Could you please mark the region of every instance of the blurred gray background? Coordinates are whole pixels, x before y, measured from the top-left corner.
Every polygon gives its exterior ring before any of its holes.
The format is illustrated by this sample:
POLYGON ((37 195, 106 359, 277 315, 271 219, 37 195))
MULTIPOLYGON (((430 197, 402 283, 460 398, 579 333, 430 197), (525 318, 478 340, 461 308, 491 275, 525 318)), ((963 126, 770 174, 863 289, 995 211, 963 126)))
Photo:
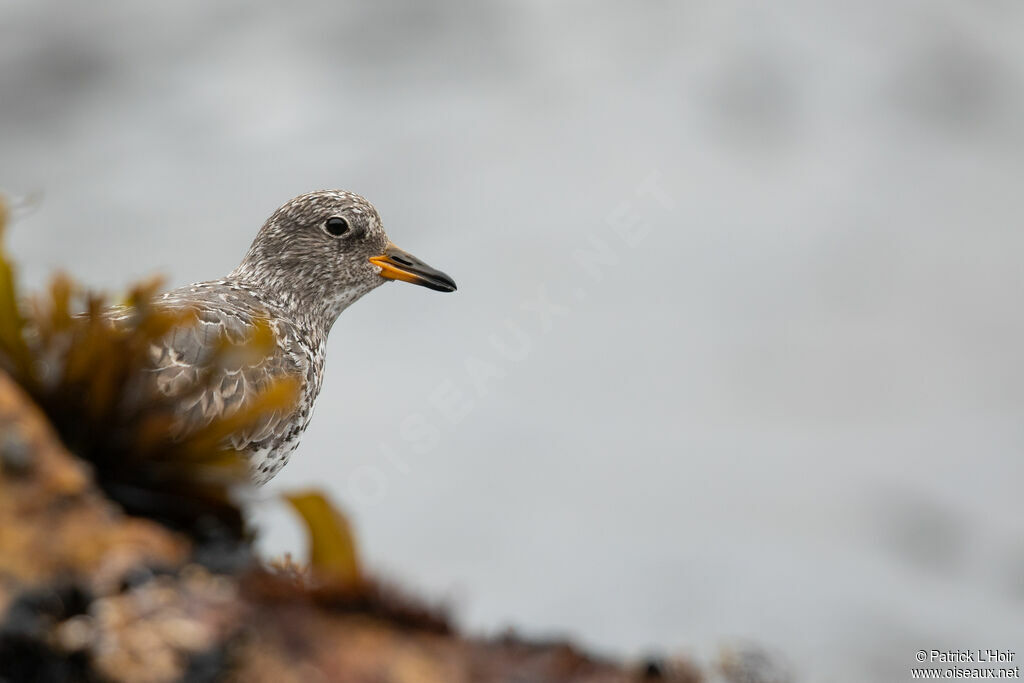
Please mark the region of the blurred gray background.
MULTIPOLYGON (((134 279, 161 271, 171 286, 219 276, 234 267, 264 219, 290 196, 327 186, 357 190, 377 205, 393 241, 455 277, 461 290, 446 296, 395 283, 346 311, 332 334, 325 390, 301 449, 270 489, 323 486, 353 515, 367 563, 389 577, 453 604, 464 625, 489 634, 510 626, 530 635, 569 635, 598 650, 629 657, 652 651, 710 657, 723 645, 752 640, 777 653, 806 681, 905 680, 918 648, 1009 648, 1024 654, 1023 362, 1024 5, 1003 1, 721 2, 294 2, 69 3, 0 0, 0 188, 43 195, 8 236, 25 284, 39 287, 56 268, 113 293, 134 279)), ((276 502, 258 515, 267 552, 304 552, 301 530, 276 502)))

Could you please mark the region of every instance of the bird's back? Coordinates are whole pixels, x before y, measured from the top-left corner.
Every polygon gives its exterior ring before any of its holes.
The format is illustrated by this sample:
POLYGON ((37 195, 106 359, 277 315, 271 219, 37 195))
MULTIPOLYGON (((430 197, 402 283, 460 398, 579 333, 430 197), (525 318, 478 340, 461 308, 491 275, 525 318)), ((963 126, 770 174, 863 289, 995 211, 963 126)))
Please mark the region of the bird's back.
POLYGON ((297 403, 293 408, 270 413, 230 437, 230 445, 249 456, 254 479, 258 484, 270 479, 284 465, 309 421, 312 405, 319 391, 323 360, 321 345, 306 330, 260 292, 238 282, 222 280, 194 284, 167 292, 159 301, 160 306, 194 311, 196 322, 176 329, 150 351, 156 387, 161 393, 179 400, 175 435, 179 436, 203 427, 220 418, 229 417, 251 403, 255 397, 281 379, 294 378, 301 387, 297 403), (261 325, 268 326, 275 336, 268 352, 246 353, 245 345, 258 331, 261 325), (224 355, 225 342, 240 351, 224 355))

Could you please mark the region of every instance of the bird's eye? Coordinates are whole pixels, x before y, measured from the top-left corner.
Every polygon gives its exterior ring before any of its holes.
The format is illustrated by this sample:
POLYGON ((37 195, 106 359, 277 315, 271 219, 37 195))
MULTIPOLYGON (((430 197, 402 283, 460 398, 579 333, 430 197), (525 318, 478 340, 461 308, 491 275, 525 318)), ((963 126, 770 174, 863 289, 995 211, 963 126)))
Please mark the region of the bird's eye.
POLYGON ((350 224, 345 218, 339 217, 331 217, 325 221, 324 226, 325 231, 329 234, 336 237, 344 236, 350 232, 350 224))

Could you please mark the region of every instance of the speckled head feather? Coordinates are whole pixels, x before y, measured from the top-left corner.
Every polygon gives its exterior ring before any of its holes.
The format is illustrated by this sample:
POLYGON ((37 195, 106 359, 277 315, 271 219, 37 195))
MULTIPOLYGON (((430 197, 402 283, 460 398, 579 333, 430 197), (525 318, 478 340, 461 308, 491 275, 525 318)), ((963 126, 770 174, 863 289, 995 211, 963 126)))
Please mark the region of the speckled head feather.
POLYGON ((307 426, 322 382, 328 332, 342 311, 368 292, 390 280, 401 280, 446 293, 456 290, 454 280, 392 244, 385 234, 378 213, 366 199, 351 192, 329 190, 300 195, 277 210, 262 227, 240 265, 223 279, 197 283, 170 291, 161 298, 162 305, 193 309, 198 325, 177 331, 152 350, 156 385, 166 396, 181 397, 176 433, 186 433, 234 413, 248 404, 258 393, 285 375, 297 379, 302 389, 293 411, 268 415, 263 423, 246 427, 228 439, 233 447, 249 455, 255 483, 265 483, 285 464, 307 426), (189 392, 200 376, 207 376, 220 338, 243 339, 258 328, 261 320, 268 322, 277 340, 273 352, 242 367, 213 368, 213 378, 205 392, 189 392))
POLYGON ((378 211, 362 196, 347 191, 325 190, 305 194, 291 200, 274 212, 258 233, 243 261, 232 274, 239 279, 254 283, 289 307, 295 307, 326 331, 346 307, 373 289, 388 281, 380 276, 381 269, 368 260, 385 252, 388 242, 378 211))

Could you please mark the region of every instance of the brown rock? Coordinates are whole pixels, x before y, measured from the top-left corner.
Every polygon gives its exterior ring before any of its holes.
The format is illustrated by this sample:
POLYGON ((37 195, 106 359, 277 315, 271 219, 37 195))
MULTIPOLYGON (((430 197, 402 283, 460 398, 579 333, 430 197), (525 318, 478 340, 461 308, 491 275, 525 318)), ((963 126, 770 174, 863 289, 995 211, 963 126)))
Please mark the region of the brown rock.
POLYGON ((185 680, 223 680, 272 683, 335 681, 356 683, 585 682, 615 683, 641 680, 698 681, 692 667, 627 667, 588 656, 566 643, 526 643, 514 638, 482 640, 455 635, 442 616, 368 580, 332 587, 330 576, 318 583, 291 563, 271 572, 251 565, 231 574, 217 573, 192 562, 196 549, 190 540, 151 521, 127 516, 94 486, 88 466, 67 452, 41 415, 9 377, 0 372, 0 680, 13 683, 38 680, 98 680, 151 683, 185 680))
POLYGON ((8 604, 14 592, 44 585, 57 579, 78 578, 99 595, 111 591, 126 572, 139 567, 160 565, 177 566, 187 557, 189 546, 185 539, 149 521, 124 516, 92 486, 87 466, 66 452, 47 423, 18 387, 0 371, 0 612, 8 604))

